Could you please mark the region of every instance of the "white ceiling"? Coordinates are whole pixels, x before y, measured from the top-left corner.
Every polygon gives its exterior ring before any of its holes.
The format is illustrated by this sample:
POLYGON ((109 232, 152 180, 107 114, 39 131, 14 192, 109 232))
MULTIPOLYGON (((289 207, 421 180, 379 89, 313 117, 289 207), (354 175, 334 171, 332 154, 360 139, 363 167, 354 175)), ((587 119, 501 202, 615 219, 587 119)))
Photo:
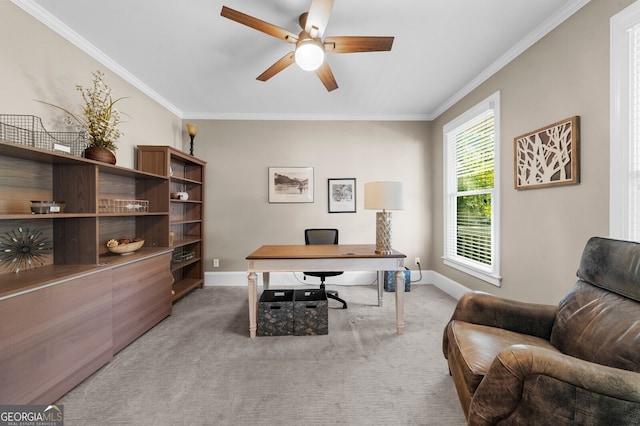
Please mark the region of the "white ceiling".
POLYGON ((290 44, 220 16, 222 4, 296 33, 298 15, 307 10, 312 0, 12 0, 17 4, 181 117, 195 119, 346 119, 431 120, 589 1, 582 0, 336 0, 325 36, 352 35, 396 36, 391 52, 359 53, 327 56, 339 87, 329 94, 313 72, 306 72, 293 65, 266 82, 255 80, 258 75, 292 49, 290 44))

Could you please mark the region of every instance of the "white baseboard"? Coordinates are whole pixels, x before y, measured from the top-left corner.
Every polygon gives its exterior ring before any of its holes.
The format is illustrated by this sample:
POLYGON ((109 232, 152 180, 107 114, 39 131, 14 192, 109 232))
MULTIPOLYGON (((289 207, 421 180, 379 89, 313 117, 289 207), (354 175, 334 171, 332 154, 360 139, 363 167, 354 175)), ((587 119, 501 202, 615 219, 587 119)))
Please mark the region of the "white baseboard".
MULTIPOLYGON (((417 285, 430 284, 435 286, 446 293, 457 299, 470 290, 466 287, 434 271, 422 271, 422 276, 420 279, 420 272, 411 270, 411 284, 417 285)), ((224 272, 215 272, 207 271, 205 274, 205 286, 247 286, 247 272, 242 271, 224 272)), ((275 288, 279 286, 306 285, 312 285, 319 284, 319 279, 314 277, 310 277, 305 281, 301 272, 275 272, 270 274, 270 287, 275 288)), ((328 278, 326 283, 340 285, 354 285, 373 284, 376 279, 376 272, 370 271, 346 271, 341 276, 328 278)), ((262 286, 262 274, 258 274, 258 285, 262 286)))
POLYGON ((430 275, 430 283, 451 296, 457 300, 465 293, 472 290, 455 281, 449 278, 434 271, 428 271, 430 275))

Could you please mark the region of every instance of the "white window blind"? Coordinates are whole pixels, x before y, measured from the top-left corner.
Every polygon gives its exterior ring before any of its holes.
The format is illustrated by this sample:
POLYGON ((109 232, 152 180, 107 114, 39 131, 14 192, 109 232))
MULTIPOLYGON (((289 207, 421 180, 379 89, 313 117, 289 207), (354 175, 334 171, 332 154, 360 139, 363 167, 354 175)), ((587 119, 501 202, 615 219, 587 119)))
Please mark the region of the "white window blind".
POLYGON ((636 241, 640 241, 640 24, 634 26, 630 32, 630 60, 631 64, 630 77, 631 94, 630 103, 630 109, 632 113, 631 120, 631 139, 629 149, 629 161, 628 168, 629 172, 628 199, 628 227, 629 231, 628 238, 636 241))
POLYGON ((611 18, 611 64, 610 164, 610 237, 640 241, 640 2, 636 2, 611 18))
POLYGON ((473 261, 488 265, 492 265, 491 201, 493 189, 494 152, 494 119, 492 109, 478 117, 476 122, 449 137, 449 142, 455 150, 456 189, 451 194, 456 197, 456 231, 455 240, 448 247, 450 256, 460 256, 473 261))
POLYGON ((445 159, 445 195, 444 258, 445 264, 457 268, 494 284, 499 284, 497 225, 497 171, 495 167, 497 154, 496 144, 497 136, 496 115, 499 93, 490 98, 448 124, 444 127, 445 159))

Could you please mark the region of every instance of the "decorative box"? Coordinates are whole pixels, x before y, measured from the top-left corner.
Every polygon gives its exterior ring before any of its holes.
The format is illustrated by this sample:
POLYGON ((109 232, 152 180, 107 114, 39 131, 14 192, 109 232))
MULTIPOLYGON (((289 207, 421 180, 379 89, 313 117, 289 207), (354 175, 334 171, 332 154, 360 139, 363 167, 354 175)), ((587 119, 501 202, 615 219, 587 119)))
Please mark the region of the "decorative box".
POLYGON ((195 256, 195 252, 191 251, 179 251, 181 252, 176 252, 173 254, 172 261, 174 263, 178 263, 185 262, 194 258, 195 256))
MULTIPOLYGON (((384 278, 384 287, 385 291, 390 292, 395 292, 396 285, 395 280, 395 271, 385 271, 384 278)), ((405 292, 410 292, 410 281, 411 277, 410 270, 405 267, 404 275, 405 287, 405 292)))
POLYGON ((265 290, 262 294, 258 303, 257 324, 257 336, 276 336, 293 335, 294 313, 293 303, 294 290, 265 290))
POLYGON ((294 335, 298 336, 309 335, 324 335, 328 334, 328 302, 324 289, 307 289, 305 290, 295 290, 293 307, 294 313, 294 335))
POLYGON ((31 201, 30 204, 32 214, 37 214, 60 213, 64 213, 66 202, 46 201, 31 201))

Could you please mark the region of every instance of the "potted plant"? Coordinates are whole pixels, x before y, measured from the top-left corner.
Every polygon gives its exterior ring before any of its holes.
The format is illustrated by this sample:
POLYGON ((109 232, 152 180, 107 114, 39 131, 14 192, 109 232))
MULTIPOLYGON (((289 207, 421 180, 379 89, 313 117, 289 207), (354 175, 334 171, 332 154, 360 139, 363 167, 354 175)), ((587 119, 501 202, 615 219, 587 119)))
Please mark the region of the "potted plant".
POLYGON ((82 115, 77 115, 62 107, 45 102, 44 103, 64 111, 67 115, 66 120, 68 124, 85 133, 88 141, 84 154, 86 158, 113 164, 117 163, 115 153, 117 147, 115 143, 122 134, 118 128, 121 113, 115 108, 115 104, 125 98, 112 99, 111 90, 103 81, 104 73, 98 70, 93 73, 92 87, 86 88, 79 84, 75 87, 81 94, 84 102, 82 115))

